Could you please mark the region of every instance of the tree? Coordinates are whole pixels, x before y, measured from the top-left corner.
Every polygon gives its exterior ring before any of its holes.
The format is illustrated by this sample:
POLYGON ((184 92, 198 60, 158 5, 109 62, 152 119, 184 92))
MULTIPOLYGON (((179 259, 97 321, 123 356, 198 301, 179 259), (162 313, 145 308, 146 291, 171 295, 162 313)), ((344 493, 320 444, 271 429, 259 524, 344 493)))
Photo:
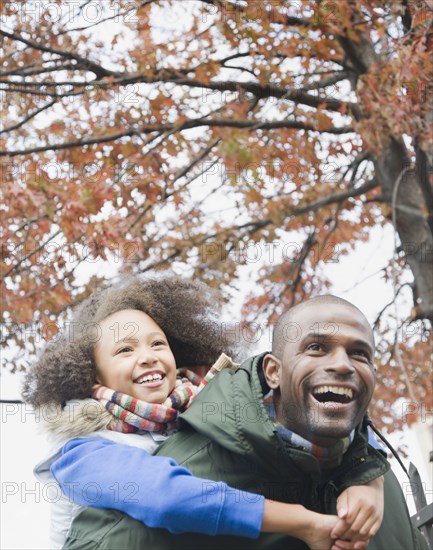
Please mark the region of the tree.
POLYGON ((377 320, 384 370, 376 417, 390 420, 389 404, 399 397, 412 403, 414 419, 420 406, 432 402, 429 380, 429 323, 433 319, 432 244, 432 100, 431 85, 432 5, 426 0, 255 1, 204 0, 193 2, 134 0, 20 1, 2 3, 3 67, 0 80, 4 100, 1 154, 4 192, 8 199, 2 218, 3 343, 14 343, 28 352, 34 350, 36 325, 46 339, 56 333, 59 318, 105 280, 102 272, 83 284, 77 275, 83 263, 103 258, 119 262, 123 270, 138 271, 174 266, 223 289, 236 281, 240 266, 249 262, 248 247, 269 253, 256 278, 261 290, 252 293, 244 307, 245 322, 262 318, 273 320, 284 307, 330 286, 322 267, 369 238, 372 226, 393 224, 398 236, 396 256, 384 265, 383 276, 393 284, 396 298, 410 288, 414 306, 408 318, 393 319, 392 304, 385 305, 377 320))

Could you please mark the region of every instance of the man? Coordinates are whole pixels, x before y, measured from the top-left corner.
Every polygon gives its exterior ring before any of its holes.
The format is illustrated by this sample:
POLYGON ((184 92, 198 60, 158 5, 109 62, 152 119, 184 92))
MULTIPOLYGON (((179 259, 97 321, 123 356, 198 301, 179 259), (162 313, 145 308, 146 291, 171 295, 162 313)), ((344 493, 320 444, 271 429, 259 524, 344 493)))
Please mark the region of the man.
MULTIPOLYGON (((371 550, 426 549, 427 545, 421 534, 412 525, 400 486, 380 453, 367 445, 367 408, 375 386, 374 363, 374 341, 372 331, 364 315, 350 303, 332 296, 323 296, 305 302, 289 310, 279 321, 274 331, 272 353, 257 356, 243 363, 239 369, 222 371, 199 395, 188 411, 181 416, 181 431, 160 447, 158 454, 172 457, 198 476, 227 482, 230 486, 284 502, 301 504, 314 511, 330 514, 335 513, 337 496, 348 486, 361 485, 384 474, 385 504, 382 526, 367 548, 371 550), (268 412, 262 400, 269 389, 273 390, 274 411, 268 412)), ((121 513, 110 510, 85 509, 74 522, 65 548, 131 548, 167 549, 202 548, 285 548, 305 550, 307 546, 299 540, 282 534, 262 534, 255 540, 224 536, 214 537, 194 534, 174 535, 159 529, 150 529, 121 513)), ((203 498, 210 494, 214 488, 208 481, 203 487, 203 498)), ((119 470, 119 483, 133 480, 124 480, 119 470)), ((182 507, 182 494, 177 504, 182 507)))

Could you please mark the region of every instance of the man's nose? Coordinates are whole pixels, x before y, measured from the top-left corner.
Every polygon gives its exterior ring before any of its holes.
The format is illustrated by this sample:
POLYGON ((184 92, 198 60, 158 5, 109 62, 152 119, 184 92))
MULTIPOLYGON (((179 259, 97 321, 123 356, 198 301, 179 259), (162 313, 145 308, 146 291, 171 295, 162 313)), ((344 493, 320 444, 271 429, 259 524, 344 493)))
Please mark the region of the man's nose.
POLYGON ((326 368, 326 370, 332 372, 336 372, 340 374, 349 374, 354 373, 355 369, 348 354, 346 348, 339 346, 334 349, 334 351, 329 358, 330 359, 329 363, 326 368))

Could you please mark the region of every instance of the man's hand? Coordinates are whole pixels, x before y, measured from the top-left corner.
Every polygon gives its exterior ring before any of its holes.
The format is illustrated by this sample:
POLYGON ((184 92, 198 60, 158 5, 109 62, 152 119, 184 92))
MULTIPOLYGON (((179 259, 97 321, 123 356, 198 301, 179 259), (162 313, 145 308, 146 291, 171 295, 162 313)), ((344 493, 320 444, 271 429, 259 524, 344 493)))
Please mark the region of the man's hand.
POLYGON ((370 540, 378 531, 382 522, 384 502, 383 497, 383 477, 380 477, 364 485, 348 487, 338 498, 337 503, 337 513, 340 520, 332 531, 331 536, 336 540, 331 550, 362 550, 367 547, 370 540))

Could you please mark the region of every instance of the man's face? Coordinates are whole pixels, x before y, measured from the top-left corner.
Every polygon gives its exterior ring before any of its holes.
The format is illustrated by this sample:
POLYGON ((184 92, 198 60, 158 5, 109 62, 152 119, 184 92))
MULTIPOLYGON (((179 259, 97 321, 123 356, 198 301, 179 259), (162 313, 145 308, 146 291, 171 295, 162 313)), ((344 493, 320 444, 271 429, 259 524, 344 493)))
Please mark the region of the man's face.
POLYGON ((372 331, 363 315, 355 308, 341 304, 312 302, 296 311, 287 326, 283 345, 284 351, 280 361, 270 354, 264 358, 264 372, 269 385, 273 389, 278 421, 286 427, 315 444, 327 446, 348 435, 354 427, 360 423, 370 401, 374 389, 375 381, 373 362, 374 346, 372 331))

